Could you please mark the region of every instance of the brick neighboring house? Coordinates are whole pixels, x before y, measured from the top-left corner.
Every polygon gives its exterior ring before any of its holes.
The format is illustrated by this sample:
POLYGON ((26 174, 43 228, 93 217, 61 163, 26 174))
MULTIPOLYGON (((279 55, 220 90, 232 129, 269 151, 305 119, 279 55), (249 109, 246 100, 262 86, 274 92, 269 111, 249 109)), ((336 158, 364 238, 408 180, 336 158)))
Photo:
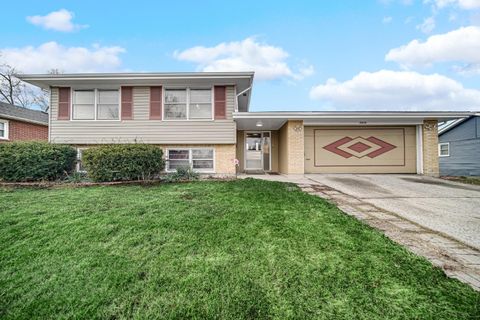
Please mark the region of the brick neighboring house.
POLYGON ((48 113, 21 107, 2 102, 0 102, 0 143, 14 141, 39 140, 48 141, 48 113))

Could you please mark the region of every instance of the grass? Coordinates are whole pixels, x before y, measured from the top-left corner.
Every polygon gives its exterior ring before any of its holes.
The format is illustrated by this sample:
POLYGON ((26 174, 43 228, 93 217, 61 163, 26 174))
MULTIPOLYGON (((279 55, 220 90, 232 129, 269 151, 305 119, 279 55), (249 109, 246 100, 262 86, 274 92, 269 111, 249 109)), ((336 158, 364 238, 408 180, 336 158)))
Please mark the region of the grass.
POLYGON ((480 185, 480 177, 476 176, 449 176, 445 177, 441 177, 447 180, 464 183, 467 184, 476 185, 480 185))
POLYGON ((248 179, 228 182, 203 182, 149 186, 122 186, 46 189, 0 189, 0 319, 39 319, 62 318, 89 319, 268 319, 478 319, 480 312, 480 294, 460 282, 449 278, 426 261, 392 242, 381 234, 339 211, 336 207, 316 197, 305 194, 292 185, 248 179))

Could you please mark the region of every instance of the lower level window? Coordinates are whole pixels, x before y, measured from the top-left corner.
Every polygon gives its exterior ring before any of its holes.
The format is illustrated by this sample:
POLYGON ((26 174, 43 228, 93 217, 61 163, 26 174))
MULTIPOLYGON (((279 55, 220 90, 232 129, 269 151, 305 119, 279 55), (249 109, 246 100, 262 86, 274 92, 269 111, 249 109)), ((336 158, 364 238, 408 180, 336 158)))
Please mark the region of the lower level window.
POLYGON ((190 148, 186 149, 169 149, 167 152, 168 160, 167 171, 173 171, 179 168, 184 167, 191 168, 196 171, 203 172, 214 172, 214 150, 211 148, 190 148))

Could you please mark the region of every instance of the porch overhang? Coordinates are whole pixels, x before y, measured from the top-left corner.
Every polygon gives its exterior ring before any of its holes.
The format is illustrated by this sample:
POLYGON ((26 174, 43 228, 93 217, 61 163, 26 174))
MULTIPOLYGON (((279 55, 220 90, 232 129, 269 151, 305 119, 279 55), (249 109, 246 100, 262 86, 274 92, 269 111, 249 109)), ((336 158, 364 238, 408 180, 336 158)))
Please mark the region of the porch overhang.
POLYGON ((411 112, 412 111, 399 112, 391 112, 387 111, 375 112, 368 111, 350 112, 336 111, 338 112, 234 112, 233 117, 237 124, 237 130, 278 130, 289 120, 303 120, 305 126, 371 126, 394 125, 416 125, 421 124, 426 120, 447 121, 471 116, 476 112, 460 111, 451 112, 447 111, 411 112))

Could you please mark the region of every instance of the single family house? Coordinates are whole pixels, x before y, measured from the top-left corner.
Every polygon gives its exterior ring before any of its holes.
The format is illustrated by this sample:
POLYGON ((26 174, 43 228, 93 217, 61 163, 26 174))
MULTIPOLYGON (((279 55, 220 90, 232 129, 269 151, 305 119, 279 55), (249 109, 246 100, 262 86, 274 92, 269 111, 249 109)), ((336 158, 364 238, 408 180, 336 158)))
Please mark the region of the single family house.
POLYGON ((163 149, 167 162, 166 170, 170 171, 182 166, 189 166, 200 172, 221 175, 231 175, 237 172, 277 172, 289 174, 318 173, 415 173, 435 176, 439 175, 438 152, 438 122, 469 116, 469 112, 305 112, 298 111, 284 112, 249 112, 254 72, 200 73, 108 73, 72 74, 18 75, 22 80, 51 91, 49 139, 51 143, 71 144, 77 147, 80 155, 82 149, 102 144, 123 143, 138 143, 155 144, 163 149))
POLYGON ((443 176, 480 176, 480 116, 476 115, 459 119, 450 122, 446 124, 439 129, 439 144, 438 148, 439 156, 440 174, 443 176))
POLYGON ((12 141, 39 140, 48 140, 48 114, 44 112, 30 109, 9 104, 4 102, 0 102, 0 143, 12 141))

